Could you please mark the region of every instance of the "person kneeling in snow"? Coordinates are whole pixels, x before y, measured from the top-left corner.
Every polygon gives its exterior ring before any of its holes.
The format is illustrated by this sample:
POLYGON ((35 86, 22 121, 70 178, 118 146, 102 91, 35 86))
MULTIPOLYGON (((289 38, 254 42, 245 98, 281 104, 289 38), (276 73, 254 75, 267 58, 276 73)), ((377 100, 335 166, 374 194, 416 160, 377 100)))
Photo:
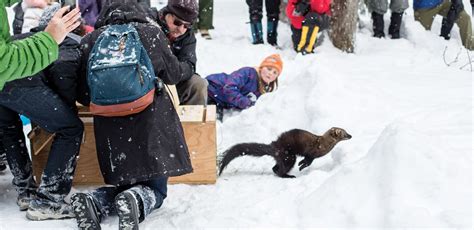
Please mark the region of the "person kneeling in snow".
POLYGON ((213 74, 206 77, 206 79, 209 83, 208 88, 208 104, 216 104, 218 109, 220 118, 222 118, 223 109, 233 109, 242 110, 253 106, 262 94, 276 90, 278 83, 278 77, 281 73, 283 65, 283 62, 278 54, 273 54, 264 59, 258 68, 250 67, 244 67, 230 74, 223 73, 213 74))
POLYGON ((318 32, 328 28, 329 26, 329 20, 331 0, 289 0, 286 10, 286 13, 291 22, 292 38, 295 51, 305 54, 312 53, 316 43, 318 32))
MULTIPOLYGON (((94 115, 94 130, 96 141, 97 156, 105 184, 113 186, 99 188, 91 193, 76 193, 71 198, 79 229, 100 229, 100 221, 108 215, 116 213, 119 217, 119 229, 138 229, 138 224, 143 221, 148 214, 160 207, 167 196, 167 182, 169 176, 179 176, 193 171, 181 123, 172 103, 171 98, 166 91, 162 90, 161 83, 157 83, 154 89, 153 100, 143 111, 129 115, 119 116, 104 116, 94 115)), ((90 97, 94 89, 90 90, 87 82, 88 60, 103 51, 94 49, 95 43, 100 47, 102 42, 96 43, 100 35, 105 31, 104 36, 112 26, 131 25, 137 32, 140 41, 150 60, 156 78, 160 79, 166 84, 175 84, 185 79, 179 60, 170 50, 166 36, 157 24, 148 20, 146 9, 136 2, 130 2, 126 4, 114 3, 102 10, 95 25, 96 30, 84 37, 81 44, 82 56, 79 80, 80 89, 79 100, 83 105, 90 105, 90 97)), ((111 63, 116 63, 124 58, 134 58, 123 56, 121 51, 129 48, 120 46, 112 57, 111 63)), ((131 44, 125 41, 128 36, 122 36, 123 45, 131 44)), ((143 77, 139 75, 141 80, 143 85, 143 77)), ((113 39, 111 34, 109 39, 113 39)))
MULTIPOLYGON (((419 21, 425 29, 430 30, 435 16, 438 14, 448 19, 451 18, 458 25, 460 32, 462 43, 465 48, 469 50, 474 50, 474 38, 472 34, 472 24, 470 16, 466 12, 465 10, 460 8, 460 2, 456 1, 457 4, 454 4, 458 7, 454 7, 453 3, 455 1, 447 0, 414 0, 413 2, 414 14, 415 20, 419 21)), ((442 32, 442 36, 447 38, 452 28, 444 27, 442 28, 447 30, 442 32)))

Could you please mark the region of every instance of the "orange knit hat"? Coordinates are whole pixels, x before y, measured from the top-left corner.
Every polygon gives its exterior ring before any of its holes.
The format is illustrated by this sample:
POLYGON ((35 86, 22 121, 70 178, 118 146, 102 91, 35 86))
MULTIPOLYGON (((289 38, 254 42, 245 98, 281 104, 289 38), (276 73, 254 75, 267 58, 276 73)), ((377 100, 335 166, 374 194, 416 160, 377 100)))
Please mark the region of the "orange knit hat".
POLYGON ((260 68, 264 67, 265 66, 273 67, 277 69, 280 75, 283 67, 283 63, 281 58, 279 54, 272 54, 264 59, 261 63, 259 67, 260 68))

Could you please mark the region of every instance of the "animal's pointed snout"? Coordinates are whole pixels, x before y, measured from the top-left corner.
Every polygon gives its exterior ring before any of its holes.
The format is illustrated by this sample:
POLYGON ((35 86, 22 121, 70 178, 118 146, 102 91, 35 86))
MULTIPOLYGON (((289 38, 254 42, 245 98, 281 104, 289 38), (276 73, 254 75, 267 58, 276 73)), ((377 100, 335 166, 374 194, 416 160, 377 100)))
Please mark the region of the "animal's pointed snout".
POLYGON ((347 139, 351 139, 353 137, 349 134, 347 134, 347 139))

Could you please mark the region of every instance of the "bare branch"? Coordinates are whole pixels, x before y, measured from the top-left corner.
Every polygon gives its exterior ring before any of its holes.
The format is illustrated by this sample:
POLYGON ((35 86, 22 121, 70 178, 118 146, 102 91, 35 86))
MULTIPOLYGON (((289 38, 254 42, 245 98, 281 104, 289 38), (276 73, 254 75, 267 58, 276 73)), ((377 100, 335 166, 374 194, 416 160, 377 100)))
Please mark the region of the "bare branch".
POLYGON ((449 66, 459 61, 459 57, 462 51, 462 48, 460 48, 460 49, 453 61, 452 60, 449 64, 446 60, 446 53, 448 48, 446 45, 443 53, 443 60, 446 65, 449 66))

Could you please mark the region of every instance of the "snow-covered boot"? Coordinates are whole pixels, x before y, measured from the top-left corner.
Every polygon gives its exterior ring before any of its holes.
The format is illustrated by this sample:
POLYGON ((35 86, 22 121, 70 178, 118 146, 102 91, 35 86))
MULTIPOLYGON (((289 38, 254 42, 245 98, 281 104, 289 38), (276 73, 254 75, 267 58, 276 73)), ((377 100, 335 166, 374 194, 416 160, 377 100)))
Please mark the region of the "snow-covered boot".
POLYGON ((440 36, 444 38, 445 40, 449 40, 450 39, 450 35, 453 25, 453 24, 448 22, 447 18, 443 17, 442 23, 441 32, 440 36))
POLYGON ((372 36, 379 38, 385 37, 384 30, 384 22, 383 15, 375 12, 372 12, 373 28, 374 35, 372 36))
POLYGON ((71 196, 71 202, 78 226, 79 229, 84 230, 100 230, 101 228, 100 223, 102 215, 98 206, 97 207, 98 203, 92 195, 85 193, 77 193, 71 196))
MULTIPOLYGON (((2 151, 0 154, 0 172, 4 171, 7 167, 6 155, 5 151, 2 151)), ((3 145, 0 145, 1 148, 3 148, 3 145)))
POLYGON ((252 44, 263 44, 263 36, 262 25, 261 21, 254 21, 250 23, 251 28, 252 38, 253 39, 252 44))
POLYGON ((156 199, 155 194, 152 189, 146 186, 142 185, 136 185, 131 188, 124 191, 118 194, 115 198, 115 208, 117 209, 117 213, 119 217, 119 229, 134 230, 138 230, 138 223, 142 222, 145 218, 154 208, 156 203, 156 199))
POLYGON ((120 193, 116 196, 115 201, 116 208, 119 218, 119 229, 128 230, 134 230, 138 229, 138 224, 144 220, 147 215, 151 213, 155 209, 156 201, 156 197, 154 191, 150 187, 142 185, 137 185, 133 187, 120 193))
POLYGON ((4 171, 5 169, 6 171, 7 165, 6 167, 6 162, 4 162, 0 161, 0 172, 4 171))
POLYGON ((27 219, 39 221, 37 220, 59 219, 74 218, 74 214, 70 205, 64 202, 55 202, 47 200, 40 198, 35 199, 31 200, 26 215, 27 219))
POLYGON ((388 32, 390 34, 392 39, 399 39, 400 37, 400 29, 402 21, 403 11, 402 13, 398 13, 392 12, 391 17, 391 21, 388 32))
POLYGON ((278 19, 274 18, 270 19, 270 17, 267 22, 267 41, 270 45, 275 46, 277 46, 277 33, 278 23, 278 19))
POLYGON ((117 212, 119 219, 119 230, 138 230, 139 219, 140 215, 140 206, 139 202, 143 203, 138 196, 138 195, 131 191, 127 190, 120 193, 115 197, 115 204, 117 212))
POLYGON ((36 193, 33 191, 26 191, 19 193, 19 194, 16 202, 19 207, 20 212, 21 211, 25 211, 28 210, 31 200, 35 199, 36 197, 36 193))

